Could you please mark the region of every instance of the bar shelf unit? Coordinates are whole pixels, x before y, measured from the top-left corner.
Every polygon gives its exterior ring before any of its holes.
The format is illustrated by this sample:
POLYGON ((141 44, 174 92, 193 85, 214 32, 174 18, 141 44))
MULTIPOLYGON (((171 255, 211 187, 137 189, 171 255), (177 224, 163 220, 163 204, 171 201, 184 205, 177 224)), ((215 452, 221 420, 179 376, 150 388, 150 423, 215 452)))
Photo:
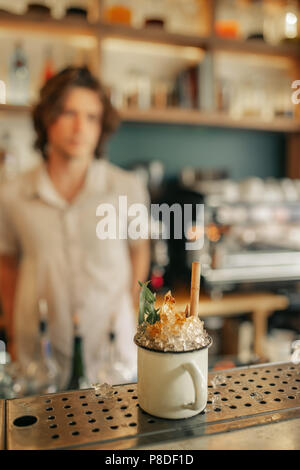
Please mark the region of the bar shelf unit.
MULTIPOLYGON (((156 123, 182 125, 202 126, 209 127, 219 127, 235 129, 241 129, 270 132, 274 132, 291 134, 300 132, 300 122, 290 119, 278 118, 271 121, 263 121, 251 118, 235 119, 225 114, 219 113, 215 113, 203 112, 195 110, 186 110, 179 108, 168 108, 164 110, 156 109, 142 110, 137 108, 119 109, 120 116, 123 122, 131 123, 156 123)), ((31 106, 20 106, 16 105, 0 104, 0 112, 18 113, 22 113, 26 114, 31 112, 31 106)))
MULTIPOLYGON (((98 18, 92 23, 88 23, 87 20, 73 17, 56 20, 47 15, 30 14, 16 15, 0 10, 0 29, 2 35, 9 31, 15 31, 17 35, 42 33, 50 36, 61 36, 62 40, 70 36, 83 37, 88 37, 95 41, 93 68, 101 77, 102 70, 101 55, 102 44, 107 39, 119 39, 142 44, 147 43, 196 48, 212 53, 225 52, 235 54, 264 56, 276 60, 280 58, 286 58, 290 60, 294 79, 300 79, 300 49, 298 44, 289 43, 276 46, 270 45, 258 40, 246 41, 235 39, 221 39, 214 34, 214 23, 216 2, 204 0, 202 4, 206 7, 205 16, 208 26, 206 35, 193 35, 179 34, 155 28, 146 28, 140 29, 128 26, 105 23, 102 19, 100 9, 98 18)), ((199 110, 176 108, 154 109, 120 108, 121 119, 125 122, 158 123, 184 125, 219 127, 284 133, 286 137, 286 172, 288 177, 300 177, 300 165, 298 165, 300 142, 300 109, 298 105, 294 119, 276 118, 269 121, 263 121, 259 119, 242 117, 238 120, 221 112, 208 112, 199 110)), ((17 106, 6 104, 8 105, 0 105, 0 113, 6 113, 18 112, 25 113, 30 112, 31 106, 17 106)))

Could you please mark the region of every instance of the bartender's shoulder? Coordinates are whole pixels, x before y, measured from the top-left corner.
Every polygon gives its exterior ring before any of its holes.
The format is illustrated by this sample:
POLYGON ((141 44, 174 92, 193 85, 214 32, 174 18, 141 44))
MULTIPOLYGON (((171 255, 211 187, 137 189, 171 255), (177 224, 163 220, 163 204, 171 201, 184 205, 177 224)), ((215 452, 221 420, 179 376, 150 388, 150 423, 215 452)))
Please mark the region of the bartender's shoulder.
POLYGON ((139 180, 135 172, 130 170, 124 169, 106 160, 106 165, 107 169, 108 177, 112 182, 117 184, 119 189, 128 190, 128 191, 132 190, 134 185, 139 184, 139 180))
POLYGON ((17 199, 24 196, 24 190, 31 189, 34 181, 39 170, 39 165, 34 167, 26 170, 18 174, 12 178, 4 180, 0 186, 0 195, 1 199, 8 200, 13 199, 17 199))

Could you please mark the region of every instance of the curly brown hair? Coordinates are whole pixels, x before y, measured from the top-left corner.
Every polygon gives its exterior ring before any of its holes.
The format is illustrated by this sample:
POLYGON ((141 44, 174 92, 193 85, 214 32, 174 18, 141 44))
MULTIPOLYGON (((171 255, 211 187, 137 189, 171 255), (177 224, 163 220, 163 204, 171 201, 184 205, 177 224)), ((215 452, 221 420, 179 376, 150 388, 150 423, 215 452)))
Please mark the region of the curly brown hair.
POLYGON ((78 87, 86 88, 97 92, 103 107, 102 120, 102 131, 97 145, 94 152, 94 157, 99 159, 103 155, 104 145, 108 138, 117 128, 120 122, 119 114, 111 104, 103 86, 97 78, 93 76, 87 67, 73 67, 71 66, 64 69, 48 80, 42 88, 40 92, 40 99, 33 109, 32 117, 34 126, 37 136, 34 145, 35 148, 40 151, 44 159, 47 160, 47 148, 48 140, 47 129, 57 118, 61 113, 63 109, 63 105, 66 94, 71 88, 78 87))

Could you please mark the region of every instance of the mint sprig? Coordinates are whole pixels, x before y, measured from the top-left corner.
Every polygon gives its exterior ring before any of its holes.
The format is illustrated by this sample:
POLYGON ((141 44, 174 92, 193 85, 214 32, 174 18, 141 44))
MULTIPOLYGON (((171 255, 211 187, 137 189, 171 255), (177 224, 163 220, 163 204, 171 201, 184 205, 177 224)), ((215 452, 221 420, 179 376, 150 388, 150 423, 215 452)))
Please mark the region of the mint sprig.
POLYGON ((146 321, 150 324, 153 324, 160 320, 159 309, 155 309, 154 305, 156 300, 156 295, 152 293, 152 291, 147 287, 150 281, 144 283, 138 282, 142 289, 141 289, 139 297, 139 325, 145 321, 146 321))

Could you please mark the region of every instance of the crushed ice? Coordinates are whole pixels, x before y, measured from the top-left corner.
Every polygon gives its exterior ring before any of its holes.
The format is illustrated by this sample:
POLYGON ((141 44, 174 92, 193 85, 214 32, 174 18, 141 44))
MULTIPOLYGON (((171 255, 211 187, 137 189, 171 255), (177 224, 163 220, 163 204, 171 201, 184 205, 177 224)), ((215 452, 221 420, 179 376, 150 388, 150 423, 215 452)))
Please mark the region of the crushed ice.
POLYGON ((101 384, 97 383, 96 384, 92 384, 93 389, 94 388, 96 396, 101 398, 105 398, 107 399, 112 398, 114 394, 114 390, 112 386, 110 384, 106 383, 101 384))
POLYGON ((297 340, 292 343, 292 351, 291 362, 296 365, 300 364, 300 340, 297 340))
POLYGON ((160 311, 160 320, 152 324, 144 322, 139 325, 134 339, 136 343, 149 349, 164 351, 190 351, 200 349, 210 344, 210 339, 204 328, 203 322, 196 316, 187 316, 186 312, 175 312, 175 300, 169 291, 165 296, 164 302, 160 311))
POLYGON ((256 391, 251 393, 250 392, 250 397, 255 400, 259 402, 262 401, 263 401, 264 397, 262 394, 262 393, 256 391))
POLYGON ((221 402, 221 396, 219 395, 213 395, 212 398, 212 403, 215 404, 220 404, 221 402))
POLYGON ((223 383, 225 383, 226 380, 224 375, 220 374, 216 375, 211 379, 211 382, 210 382, 213 387, 214 388, 215 388, 219 385, 223 383))

